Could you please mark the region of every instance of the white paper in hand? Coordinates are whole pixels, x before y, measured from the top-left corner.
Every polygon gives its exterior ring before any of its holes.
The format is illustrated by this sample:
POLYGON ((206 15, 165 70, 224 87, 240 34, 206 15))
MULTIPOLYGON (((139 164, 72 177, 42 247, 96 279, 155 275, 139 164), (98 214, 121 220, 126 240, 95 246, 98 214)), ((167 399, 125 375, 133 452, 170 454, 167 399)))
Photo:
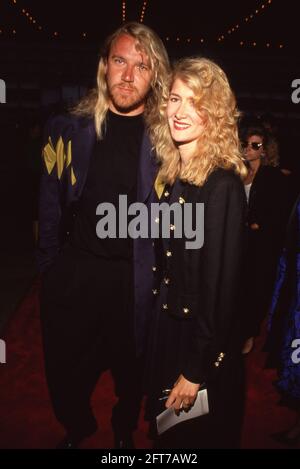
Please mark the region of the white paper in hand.
POLYGON ((188 412, 181 410, 179 415, 175 415, 174 408, 167 409, 161 413, 156 417, 157 426, 157 430, 159 435, 175 425, 184 421, 198 417, 209 413, 208 399, 207 394, 207 389, 203 389, 198 392, 197 397, 193 406, 188 412))

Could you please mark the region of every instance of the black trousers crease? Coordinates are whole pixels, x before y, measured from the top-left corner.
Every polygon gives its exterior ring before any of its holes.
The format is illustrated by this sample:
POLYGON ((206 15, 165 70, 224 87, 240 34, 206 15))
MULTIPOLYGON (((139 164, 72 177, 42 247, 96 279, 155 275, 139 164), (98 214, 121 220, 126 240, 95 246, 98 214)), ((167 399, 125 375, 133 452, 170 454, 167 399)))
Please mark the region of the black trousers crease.
POLYGON ((42 284, 40 299, 41 318, 46 374, 51 400, 56 417, 70 435, 83 438, 97 430, 97 421, 92 411, 90 402, 93 391, 102 372, 110 368, 114 382, 116 395, 118 399, 112 413, 112 424, 114 431, 120 434, 130 432, 136 428, 142 395, 141 386, 141 360, 137 358, 135 352, 133 306, 133 277, 131 261, 123 260, 102 259, 68 246, 56 259, 53 265, 45 275, 42 284))

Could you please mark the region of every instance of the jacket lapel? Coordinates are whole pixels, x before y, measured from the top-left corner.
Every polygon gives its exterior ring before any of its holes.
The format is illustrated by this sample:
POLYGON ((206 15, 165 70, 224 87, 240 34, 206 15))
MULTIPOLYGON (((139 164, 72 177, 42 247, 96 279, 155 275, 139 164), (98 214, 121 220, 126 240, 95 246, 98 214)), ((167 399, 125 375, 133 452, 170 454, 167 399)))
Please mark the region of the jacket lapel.
POLYGON ((155 154, 151 148, 151 143, 149 137, 145 131, 143 138, 139 161, 138 177, 137 184, 137 202, 145 202, 149 196, 153 188, 155 179, 158 169, 158 165, 155 158, 155 154))
POLYGON ((88 171, 90 161, 93 151, 96 140, 96 135, 94 123, 94 119, 87 119, 83 120, 81 119, 78 123, 78 128, 74 130, 74 133, 71 141, 72 143, 72 153, 73 157, 74 171, 77 183, 74 187, 74 194, 76 199, 80 197, 85 183, 88 171))

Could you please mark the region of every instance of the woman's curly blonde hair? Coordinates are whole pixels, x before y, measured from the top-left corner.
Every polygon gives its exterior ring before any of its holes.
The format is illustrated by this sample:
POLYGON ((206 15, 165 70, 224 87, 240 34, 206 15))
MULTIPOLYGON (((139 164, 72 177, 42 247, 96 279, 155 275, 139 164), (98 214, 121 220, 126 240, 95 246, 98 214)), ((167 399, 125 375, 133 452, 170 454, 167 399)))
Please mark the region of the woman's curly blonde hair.
POLYGON ((218 167, 226 169, 232 169, 243 178, 247 173, 240 151, 237 124, 239 113, 236 106, 236 101, 226 76, 222 69, 215 63, 208 59, 200 57, 182 59, 175 64, 171 79, 171 85, 178 78, 194 92, 194 105, 204 119, 204 130, 197 144, 197 150, 186 166, 182 167, 178 149, 170 134, 166 112, 168 100, 162 100, 159 110, 159 116, 150 128, 151 138, 161 164, 160 173, 160 179, 165 182, 173 184, 176 178, 198 186, 202 186, 212 171, 218 167))

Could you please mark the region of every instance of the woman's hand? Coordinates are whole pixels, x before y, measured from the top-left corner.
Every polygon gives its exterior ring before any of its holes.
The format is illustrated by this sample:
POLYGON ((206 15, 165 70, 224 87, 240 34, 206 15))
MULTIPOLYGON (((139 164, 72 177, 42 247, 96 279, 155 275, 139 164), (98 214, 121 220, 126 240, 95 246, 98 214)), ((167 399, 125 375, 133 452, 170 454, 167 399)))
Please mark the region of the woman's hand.
POLYGON ((187 410, 193 405, 200 387, 200 384, 196 384, 189 381, 182 375, 180 375, 173 388, 170 394, 166 403, 166 408, 173 407, 175 411, 179 411, 182 408, 187 410))

